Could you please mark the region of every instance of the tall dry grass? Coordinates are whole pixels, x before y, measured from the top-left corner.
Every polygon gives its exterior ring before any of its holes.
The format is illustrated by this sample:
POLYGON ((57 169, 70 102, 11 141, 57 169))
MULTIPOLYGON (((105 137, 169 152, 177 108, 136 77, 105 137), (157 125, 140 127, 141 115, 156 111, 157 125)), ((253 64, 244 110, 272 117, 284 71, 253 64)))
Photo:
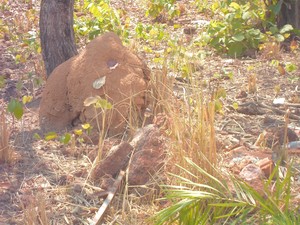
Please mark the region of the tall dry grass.
MULTIPOLYGON (((167 117, 168 123, 168 127, 167 132, 170 139, 169 160, 169 172, 175 173, 179 172, 176 164, 184 168, 189 168, 190 167, 184 158, 187 157, 192 159, 196 163, 208 172, 214 175, 215 173, 214 167, 217 163, 216 144, 214 124, 215 110, 214 102, 210 101, 210 97, 206 99, 203 95, 199 84, 189 84, 189 87, 183 87, 182 95, 180 99, 176 98, 173 93, 174 79, 167 76, 167 70, 165 66, 162 70, 154 74, 152 78, 152 86, 153 110, 155 115, 162 113, 167 117), (183 89, 189 89, 189 94, 183 89), (191 88, 193 87, 200 87, 198 88, 191 88)), ((200 173, 198 178, 201 178, 200 173)))

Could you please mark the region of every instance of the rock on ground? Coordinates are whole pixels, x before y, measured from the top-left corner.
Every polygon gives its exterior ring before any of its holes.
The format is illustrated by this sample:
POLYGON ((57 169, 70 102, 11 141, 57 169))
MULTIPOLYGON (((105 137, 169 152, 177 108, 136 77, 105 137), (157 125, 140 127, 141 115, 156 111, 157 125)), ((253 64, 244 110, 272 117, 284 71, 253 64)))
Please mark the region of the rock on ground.
POLYGON ((166 156, 165 153, 165 137, 161 134, 160 130, 157 126, 150 124, 145 127, 140 129, 135 135, 133 139, 130 143, 122 142, 118 145, 112 147, 108 154, 108 156, 101 161, 94 169, 92 173, 92 179, 96 181, 110 179, 112 177, 116 177, 120 170, 125 170, 127 166, 129 166, 128 183, 130 185, 144 185, 155 176, 155 175, 164 165, 166 156))
POLYGON ((133 155, 129 167, 128 183, 131 185, 143 185, 147 183, 155 174, 157 172, 162 168, 165 162, 165 140, 161 133, 157 127, 153 127, 153 128, 146 137, 144 143, 140 144, 133 155))
POLYGON ((112 147, 110 151, 108 156, 97 165, 93 171, 92 175, 92 179, 96 180, 108 174, 115 178, 120 171, 120 170, 124 169, 129 160, 130 153, 132 152, 133 148, 129 143, 125 142, 121 142, 120 144, 112 147))
POLYGON ((107 100, 113 104, 113 109, 109 111, 105 118, 105 126, 108 127, 108 134, 113 135, 123 132, 131 110, 133 105, 139 115, 148 105, 146 94, 150 77, 150 72, 145 63, 128 49, 122 45, 120 38, 115 33, 109 32, 91 41, 83 51, 60 65, 53 71, 46 83, 42 96, 39 115, 41 128, 45 130, 59 130, 71 125, 77 120, 83 123, 88 122, 97 127, 96 118, 102 123, 102 113, 95 113, 95 109, 92 105, 88 107, 84 106, 84 100, 89 97, 98 96, 107 100), (95 87, 95 81, 105 77, 105 83, 97 89, 95 87))

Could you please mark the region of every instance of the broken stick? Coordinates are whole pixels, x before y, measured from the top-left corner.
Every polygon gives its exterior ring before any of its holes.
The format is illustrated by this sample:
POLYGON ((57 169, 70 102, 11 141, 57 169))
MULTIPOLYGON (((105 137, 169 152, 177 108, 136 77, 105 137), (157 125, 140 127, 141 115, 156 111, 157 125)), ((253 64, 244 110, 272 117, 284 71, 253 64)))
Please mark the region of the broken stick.
POLYGON ((104 214, 107 209, 109 205, 113 199, 119 186, 120 186, 122 180, 126 172, 121 170, 118 176, 111 189, 109 190, 108 195, 103 203, 97 212, 92 220, 90 219, 89 218, 90 225, 100 225, 103 218, 104 214))

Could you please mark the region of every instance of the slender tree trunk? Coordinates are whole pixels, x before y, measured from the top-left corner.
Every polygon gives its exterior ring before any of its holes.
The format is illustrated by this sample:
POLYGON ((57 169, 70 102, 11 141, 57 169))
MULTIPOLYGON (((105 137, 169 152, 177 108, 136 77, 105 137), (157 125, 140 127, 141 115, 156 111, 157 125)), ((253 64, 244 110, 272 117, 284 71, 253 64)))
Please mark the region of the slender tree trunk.
POLYGON ((45 64, 47 76, 47 78, 56 67, 73 56, 77 54, 77 49, 76 49, 73 26, 73 20, 74 0, 41 0, 40 21, 40 34, 41 44, 43 59, 45 64))
POLYGON ((280 13, 278 19, 278 24, 280 28, 286 24, 291 24, 294 28, 299 29, 300 29, 300 14, 299 16, 300 10, 300 0, 283 0, 282 3, 280 13))

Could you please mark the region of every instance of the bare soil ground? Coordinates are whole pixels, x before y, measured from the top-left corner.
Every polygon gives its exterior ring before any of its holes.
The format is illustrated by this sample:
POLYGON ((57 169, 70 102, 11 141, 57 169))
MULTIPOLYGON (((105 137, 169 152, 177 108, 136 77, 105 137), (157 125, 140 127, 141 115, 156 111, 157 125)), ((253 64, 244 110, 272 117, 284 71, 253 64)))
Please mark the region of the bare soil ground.
MULTIPOLYGON (((25 61, 15 59, 17 55, 24 53, 26 49, 14 34, 22 35, 22 32, 27 32, 33 28, 37 29, 38 3, 34 1, 32 6, 24 1, 13 1, 7 0, 2 2, 1 11, 1 23, 9 26, 8 30, 1 31, 0 60, 0 75, 6 76, 6 85, 0 89, 0 110, 5 109, 11 97, 20 98, 25 95, 32 95, 35 99, 25 107, 25 113, 21 122, 13 120, 11 116, 6 116, 11 132, 11 143, 15 152, 15 161, 10 164, 0 164, 0 224, 23 224, 31 218, 34 213, 41 213, 46 211, 49 224, 88 224, 87 219, 92 217, 103 202, 103 190, 87 179, 88 171, 92 163, 89 157, 90 153, 97 151, 97 145, 87 144, 78 144, 71 146, 66 146, 57 141, 36 140, 33 135, 38 132, 42 137, 38 122, 38 98, 43 87, 35 84, 35 78, 45 79, 41 64, 41 55, 33 53, 25 61), (35 18, 31 18, 28 12, 33 6, 35 18), (19 88, 20 81, 24 85, 19 88), (33 73, 33 78, 27 75, 33 73)), ((240 158, 241 163, 230 164, 235 156, 232 152, 238 148, 245 152, 256 160, 273 156, 271 151, 262 152, 255 149, 254 144, 264 129, 276 124, 284 124, 284 114, 288 109, 293 117, 289 121, 289 126, 300 137, 300 49, 293 52, 283 50, 275 57, 283 63, 291 62, 299 68, 295 73, 282 75, 261 52, 254 58, 235 59, 223 58, 213 53, 209 53, 204 60, 197 62, 197 69, 193 75, 194 80, 205 81, 206 85, 204 93, 208 95, 218 87, 222 86, 226 93, 226 97, 222 98, 223 107, 222 112, 216 115, 216 128, 220 158, 227 163, 227 168, 236 174, 252 159, 240 158), (291 105, 273 106, 273 100, 278 97, 285 98, 291 105), (251 83, 251 74, 256 74, 254 81, 255 90, 253 94, 248 93, 251 83), (234 75, 231 80, 224 71, 230 71, 234 75), (235 110, 233 106, 236 101, 239 105, 239 109, 235 110)), ((120 195, 115 199, 106 219, 107 224, 147 224, 146 219, 159 209, 159 204, 154 205, 152 201, 144 202, 137 196, 133 195, 126 199, 120 195), (130 215, 122 210, 122 204, 130 208, 130 215)), ((190 41, 195 36, 184 34, 183 29, 192 26, 194 21, 201 19, 207 20, 207 16, 197 13, 189 1, 181 1, 185 8, 185 14, 175 20, 183 27, 175 30, 171 24, 166 32, 182 33, 183 41, 190 41)), ((134 22, 150 22, 151 18, 145 18, 142 3, 134 1, 113 1, 112 5, 125 9, 134 22)), ((296 151, 292 156, 295 160, 294 166, 297 171, 292 191, 298 194, 300 190, 300 154, 296 151)), ((175 93, 182 95, 182 89, 188 93, 195 87, 190 85, 183 79, 176 79, 174 86, 175 93)), ((151 54, 140 51, 139 54, 151 65, 151 54)))

